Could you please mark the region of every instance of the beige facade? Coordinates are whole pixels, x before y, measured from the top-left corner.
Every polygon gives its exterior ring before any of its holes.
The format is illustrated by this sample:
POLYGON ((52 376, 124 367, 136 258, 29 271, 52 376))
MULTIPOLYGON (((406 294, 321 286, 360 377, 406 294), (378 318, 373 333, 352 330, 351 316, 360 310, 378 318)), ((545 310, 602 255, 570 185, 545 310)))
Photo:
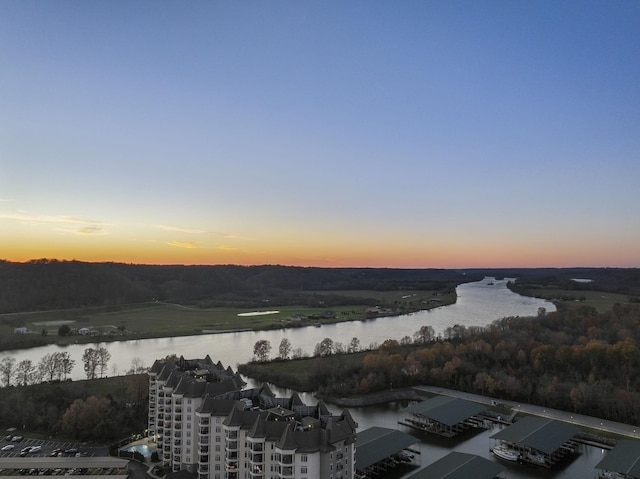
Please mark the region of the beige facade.
POLYGON ((351 479, 354 475, 356 424, 347 411, 334 416, 322 402, 314 406, 305 405, 296 393, 288 398, 276 398, 268 387, 245 390, 243 380, 229 368, 225 369, 220 363, 216 364, 208 357, 196 360, 157 361, 150 370, 149 435, 155 439, 160 457, 173 471, 186 470, 198 475, 198 479, 351 479))

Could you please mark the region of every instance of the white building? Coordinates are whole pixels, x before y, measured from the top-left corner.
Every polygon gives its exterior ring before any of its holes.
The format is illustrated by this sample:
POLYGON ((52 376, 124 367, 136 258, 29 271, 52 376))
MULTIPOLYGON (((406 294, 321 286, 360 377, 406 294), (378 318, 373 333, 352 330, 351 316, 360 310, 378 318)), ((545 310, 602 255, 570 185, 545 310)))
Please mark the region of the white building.
POLYGON ((246 390, 242 389, 245 384, 230 368, 226 369, 219 363, 214 365, 208 356, 199 360, 156 361, 150 370, 149 434, 156 439, 159 455, 174 471, 187 470, 198 475, 198 479, 351 479, 354 475, 356 424, 346 410, 340 415, 332 415, 322 401, 316 406, 306 406, 296 393, 289 398, 276 398, 268 387, 246 390))

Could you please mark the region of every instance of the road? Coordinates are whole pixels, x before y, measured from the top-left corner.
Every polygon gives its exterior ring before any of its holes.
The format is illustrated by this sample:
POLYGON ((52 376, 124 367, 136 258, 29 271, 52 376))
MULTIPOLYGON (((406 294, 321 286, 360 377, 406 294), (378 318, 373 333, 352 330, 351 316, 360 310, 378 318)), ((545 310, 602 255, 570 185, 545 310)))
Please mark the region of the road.
POLYGON ((568 412, 520 402, 507 401, 500 399, 438 387, 422 386, 418 386, 413 389, 429 393, 450 396, 490 405, 498 403, 512 408, 515 412, 519 412, 554 419, 584 427, 636 439, 640 438, 640 426, 626 424, 568 412))

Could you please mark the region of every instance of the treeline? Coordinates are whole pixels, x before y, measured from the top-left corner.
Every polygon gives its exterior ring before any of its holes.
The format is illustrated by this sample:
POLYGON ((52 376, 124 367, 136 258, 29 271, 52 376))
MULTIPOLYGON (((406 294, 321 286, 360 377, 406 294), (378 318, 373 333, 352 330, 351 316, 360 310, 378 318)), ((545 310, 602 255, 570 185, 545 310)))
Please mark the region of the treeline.
MULTIPOLYGON (((470 276, 454 270, 432 269, 313 268, 270 265, 254 266, 220 265, 216 266, 142 265, 115 263, 91 263, 41 259, 20 263, 0 260, 0 313, 52 310, 86 307, 105 307, 157 300, 205 306, 258 306, 267 301, 281 305, 306 303, 309 293, 356 290, 453 290, 457 284, 483 278, 480 274, 470 276)), ((344 297, 327 293, 321 299, 326 303, 346 301, 344 297)), ((5 316, 4 321, 11 321, 11 316, 5 316)))
POLYGON ((15 427, 21 433, 39 433, 48 436, 64 437, 75 441, 89 441, 100 444, 105 444, 128 435, 141 432, 146 428, 148 401, 148 376, 144 374, 130 375, 84 381, 66 381, 26 386, 16 386, 0 388, 0 427, 4 429, 15 427))
POLYGON ((419 332, 413 337, 385 341, 377 350, 352 354, 331 354, 321 357, 245 365, 238 369, 244 374, 284 386, 316 391, 323 397, 349 396, 423 384, 446 387, 510 400, 526 402, 632 424, 640 423, 640 306, 636 305, 616 305, 610 312, 602 313, 585 306, 549 313, 541 310, 539 316, 530 318, 514 317, 501 319, 486 327, 452 326, 441 337, 433 338, 419 332), (287 364, 305 360, 294 368, 287 364))

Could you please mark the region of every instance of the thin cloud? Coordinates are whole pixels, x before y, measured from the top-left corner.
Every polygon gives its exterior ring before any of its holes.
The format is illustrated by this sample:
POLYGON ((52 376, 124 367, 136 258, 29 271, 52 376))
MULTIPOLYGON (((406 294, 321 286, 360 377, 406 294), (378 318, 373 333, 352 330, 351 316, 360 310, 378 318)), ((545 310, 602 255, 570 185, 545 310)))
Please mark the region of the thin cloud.
POLYGON ((191 249, 198 248, 198 244, 195 242, 189 241, 185 242, 177 241, 172 241, 167 243, 168 245, 181 248, 191 249))
POLYGON ((102 228, 97 226, 87 226, 76 230, 77 235, 78 234, 85 235, 104 235, 108 233, 102 228))
POLYGON ((85 226, 87 227, 75 228, 52 228, 52 231, 67 234, 73 234, 85 236, 100 236, 110 234, 106 230, 99 226, 85 226))
POLYGON ((166 231, 183 233, 188 234, 195 234, 199 235, 203 234, 207 234, 227 239, 235 239, 251 241, 254 239, 252 238, 236 235, 229 233, 213 231, 197 229, 192 229, 160 224, 153 225, 153 227, 166 231))
POLYGON ((165 225, 153 225, 154 227, 167 231, 173 232, 177 232, 191 234, 205 234, 206 232, 205 230, 193 229, 188 229, 177 227, 165 225))
POLYGON ((36 215, 24 213, 0 213, 0 219, 5 219, 35 223, 56 223, 102 225, 108 225, 111 223, 106 223, 101 221, 61 215, 36 215))

